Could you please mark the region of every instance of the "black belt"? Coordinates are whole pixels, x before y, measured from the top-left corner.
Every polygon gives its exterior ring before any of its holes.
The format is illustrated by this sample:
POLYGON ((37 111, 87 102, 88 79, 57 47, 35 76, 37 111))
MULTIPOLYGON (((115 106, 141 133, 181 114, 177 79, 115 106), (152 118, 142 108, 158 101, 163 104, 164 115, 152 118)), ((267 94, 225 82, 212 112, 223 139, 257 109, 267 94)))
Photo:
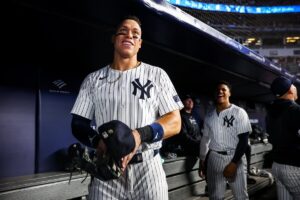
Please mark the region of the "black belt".
POLYGON ((229 155, 227 151, 214 151, 217 152, 218 154, 225 155, 229 155))
MULTIPOLYGON (((129 163, 130 164, 134 164, 143 162, 143 158, 142 153, 136 153, 132 158, 129 163)), ((157 149, 155 150, 153 150, 153 157, 155 157, 159 152, 159 150, 157 149)))

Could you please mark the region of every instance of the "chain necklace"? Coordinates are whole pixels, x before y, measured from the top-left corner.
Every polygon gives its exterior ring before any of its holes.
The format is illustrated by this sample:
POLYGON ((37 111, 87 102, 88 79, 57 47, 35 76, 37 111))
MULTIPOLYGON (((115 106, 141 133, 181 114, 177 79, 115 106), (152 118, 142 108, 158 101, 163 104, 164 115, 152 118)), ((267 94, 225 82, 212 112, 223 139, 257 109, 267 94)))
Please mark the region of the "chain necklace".
MULTIPOLYGON (((122 75, 122 72, 118 72, 118 76, 115 80, 109 81, 108 76, 109 78, 109 69, 113 69, 110 64, 106 69, 105 75, 104 76, 99 78, 99 80, 102 80, 107 79, 107 82, 110 83, 114 83, 120 79, 122 75)), ((139 60, 137 63, 132 69, 138 67, 141 63, 139 60)))

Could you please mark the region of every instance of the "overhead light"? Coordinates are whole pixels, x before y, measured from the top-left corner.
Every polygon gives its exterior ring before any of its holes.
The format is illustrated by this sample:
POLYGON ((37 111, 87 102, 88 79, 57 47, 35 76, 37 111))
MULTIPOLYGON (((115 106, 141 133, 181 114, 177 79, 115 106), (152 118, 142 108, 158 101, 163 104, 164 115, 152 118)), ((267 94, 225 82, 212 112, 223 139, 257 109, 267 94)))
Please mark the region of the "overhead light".
POLYGON ((295 43, 299 41, 300 40, 300 36, 290 36, 285 38, 286 43, 295 43))

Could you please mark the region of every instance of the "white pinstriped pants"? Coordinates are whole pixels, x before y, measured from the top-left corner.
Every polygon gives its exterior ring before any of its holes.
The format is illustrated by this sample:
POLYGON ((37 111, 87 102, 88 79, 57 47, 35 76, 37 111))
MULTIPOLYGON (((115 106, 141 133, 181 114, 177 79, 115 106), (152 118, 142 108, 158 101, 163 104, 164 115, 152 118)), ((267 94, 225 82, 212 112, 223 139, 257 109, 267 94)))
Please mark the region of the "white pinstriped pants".
POLYGON ((272 172, 274 176, 276 182, 277 190, 278 200, 300 200, 300 167, 293 166, 281 164, 274 162, 273 163, 272 168, 272 172))
MULTIPOLYGON (((209 196, 210 200, 223 200, 225 195, 226 187, 226 179, 223 175, 223 171, 227 164, 229 164, 233 156, 234 152, 230 155, 223 155, 218 153, 212 150, 209 155, 207 166, 207 180, 209 196)), ((246 161, 245 154, 238 163, 238 167, 236 176, 233 182, 229 182, 230 188, 232 189, 233 195, 236 200, 245 200, 249 199, 248 196, 247 190, 246 167, 246 161)))
MULTIPOLYGON (((166 180, 166 176, 162 166, 161 159, 160 155, 158 153, 155 157, 144 161, 140 163, 128 165, 126 170, 123 176, 118 179, 107 181, 101 181, 95 178, 94 179, 89 186, 89 193, 88 200, 168 200, 168 186, 166 180)), ((153 150, 149 150, 149 154, 151 152, 153 155, 153 150)))

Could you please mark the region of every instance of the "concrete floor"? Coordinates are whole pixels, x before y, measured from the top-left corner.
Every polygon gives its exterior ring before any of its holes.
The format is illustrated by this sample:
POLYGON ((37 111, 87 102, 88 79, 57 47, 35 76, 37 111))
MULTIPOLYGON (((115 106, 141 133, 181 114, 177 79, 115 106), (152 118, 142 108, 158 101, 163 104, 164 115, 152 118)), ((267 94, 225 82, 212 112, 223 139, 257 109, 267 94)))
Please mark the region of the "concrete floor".
MULTIPOLYGON (((270 186, 263 189, 262 189, 254 194, 250 196, 249 200, 277 200, 276 186, 275 183, 270 186)), ((190 198, 187 200, 208 200, 210 199, 206 196, 200 196, 202 197, 196 197, 190 198)))

